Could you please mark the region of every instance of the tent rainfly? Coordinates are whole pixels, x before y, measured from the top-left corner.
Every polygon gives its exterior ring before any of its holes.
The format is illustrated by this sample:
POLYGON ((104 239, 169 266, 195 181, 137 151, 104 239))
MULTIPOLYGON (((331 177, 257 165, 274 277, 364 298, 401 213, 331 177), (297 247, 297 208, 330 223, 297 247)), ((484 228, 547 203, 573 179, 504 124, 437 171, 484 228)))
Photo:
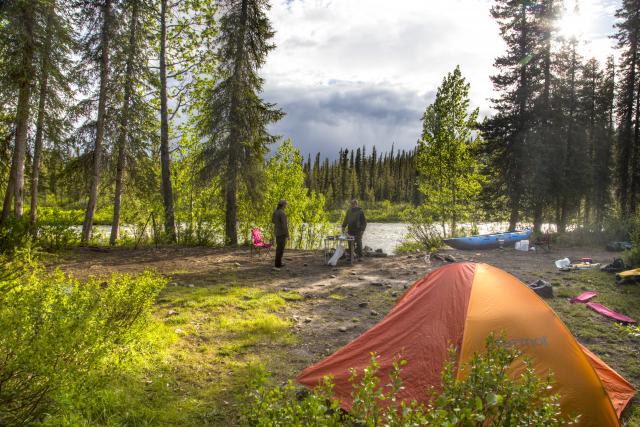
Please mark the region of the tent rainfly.
MULTIPOLYGON (((405 388, 399 392, 399 398, 424 401, 428 398, 427 391, 432 386, 438 388, 441 383, 441 370, 448 357, 448 349, 452 345, 458 349, 459 365, 464 364, 475 352, 483 352, 487 336, 492 333, 505 333, 508 344, 516 346, 532 360, 534 369, 543 377, 551 370, 555 380, 553 392, 560 394, 563 414, 580 414, 580 425, 605 426, 619 426, 619 416, 636 391, 631 384, 577 341, 556 313, 528 287, 513 276, 497 268, 485 264, 455 263, 437 269, 415 282, 383 320, 362 335, 320 362, 304 370, 297 379, 302 384, 313 388, 327 375, 333 376, 335 394, 346 411, 351 408, 351 386, 348 381, 350 367, 361 371, 369 364, 372 351, 378 354, 383 385, 387 383, 393 360, 400 355, 409 363, 403 368, 402 376, 405 388)), ((513 366, 512 371, 515 376, 519 368, 513 366)))

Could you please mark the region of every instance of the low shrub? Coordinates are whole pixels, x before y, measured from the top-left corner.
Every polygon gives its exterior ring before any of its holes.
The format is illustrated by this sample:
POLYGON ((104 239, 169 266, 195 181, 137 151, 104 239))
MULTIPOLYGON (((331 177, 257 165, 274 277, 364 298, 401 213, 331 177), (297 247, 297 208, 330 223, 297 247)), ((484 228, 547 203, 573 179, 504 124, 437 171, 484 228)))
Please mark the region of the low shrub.
POLYGON ((403 216, 404 220, 407 224, 408 238, 421 244, 423 249, 430 252, 440 249, 444 244, 441 229, 435 224, 433 219, 423 207, 419 207, 405 211, 403 216))
POLYGON ((290 382, 282 388, 271 388, 267 386, 269 376, 262 370, 255 372, 246 392, 242 397, 242 423, 248 426, 281 426, 302 425, 325 426, 415 426, 420 425, 443 426, 510 425, 561 426, 571 421, 568 417, 561 414, 558 395, 549 392, 552 382, 550 375, 543 379, 537 376, 530 360, 521 357, 520 351, 503 344, 502 340, 489 335, 486 342, 486 353, 474 354, 469 362, 460 367, 463 372, 462 378, 458 378, 456 366, 457 355, 453 348, 442 372, 442 386, 440 392, 424 390, 429 394, 425 404, 414 401, 403 401, 397 396, 403 387, 401 371, 406 362, 399 359, 394 363, 388 384, 381 384, 377 359, 373 354, 370 365, 362 372, 352 371, 351 377, 353 406, 350 412, 343 412, 333 393, 333 382, 327 376, 313 392, 298 389, 290 382), (515 378, 510 377, 509 368, 516 363, 523 364, 521 374, 515 378))
POLYGON ((0 279, 0 352, 3 356, 0 366, 0 425, 21 425, 33 423, 56 408, 56 395, 65 389, 83 385, 83 379, 106 357, 119 353, 126 354, 127 348, 138 339, 147 324, 152 305, 165 282, 148 273, 138 276, 114 276, 108 280, 91 279, 84 284, 60 272, 46 273, 31 257, 27 250, 17 254, 16 259, 22 259, 21 263, 11 262, 3 264, 0 279))
POLYGON ((640 214, 637 214, 635 218, 631 222, 629 235, 630 239, 633 244, 633 248, 625 252, 624 257, 626 262, 631 265, 636 266, 640 265, 640 214))
POLYGON ((394 249, 394 253, 397 255, 415 254, 417 252, 427 251, 427 249, 423 243, 415 240, 406 240, 397 245, 394 249))

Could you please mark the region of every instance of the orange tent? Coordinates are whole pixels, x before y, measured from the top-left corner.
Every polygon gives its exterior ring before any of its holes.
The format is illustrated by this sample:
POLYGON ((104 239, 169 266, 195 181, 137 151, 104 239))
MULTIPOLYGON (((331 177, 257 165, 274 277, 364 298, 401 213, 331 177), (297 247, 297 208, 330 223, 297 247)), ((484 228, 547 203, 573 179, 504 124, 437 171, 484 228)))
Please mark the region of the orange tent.
POLYGON ((448 348, 452 345, 459 349, 459 361, 464 364, 474 353, 484 351, 486 337, 493 332, 504 332, 509 342, 530 356, 537 372, 543 377, 551 370, 555 377, 554 392, 561 394, 561 405, 565 414, 581 414, 581 425, 618 426, 620 413, 635 393, 634 387, 591 352, 579 344, 555 312, 536 294, 512 275, 486 264, 456 263, 438 269, 415 282, 383 320, 359 337, 327 358, 303 371, 297 379, 301 384, 312 387, 318 384, 325 375, 332 375, 335 386, 335 394, 347 411, 351 406, 351 386, 348 381, 350 368, 363 369, 369 364, 372 351, 378 354, 381 368, 382 384, 386 384, 393 360, 400 355, 409 362, 401 371, 405 388, 398 394, 401 399, 426 400, 428 388, 441 384, 441 370, 448 356, 448 348))

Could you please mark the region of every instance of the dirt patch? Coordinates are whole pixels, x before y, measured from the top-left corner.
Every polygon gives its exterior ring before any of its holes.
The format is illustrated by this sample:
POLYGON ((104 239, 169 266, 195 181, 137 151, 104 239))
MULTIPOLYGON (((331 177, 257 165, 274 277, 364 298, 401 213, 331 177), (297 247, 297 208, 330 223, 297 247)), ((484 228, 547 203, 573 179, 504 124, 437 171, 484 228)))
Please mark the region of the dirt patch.
MULTIPOLYGON (((277 291, 288 290, 299 294, 303 298, 286 313, 295 321, 294 329, 301 343, 295 350, 299 369, 316 361, 352 340, 382 319, 406 289, 416 280, 446 262, 426 260, 423 255, 395 256, 384 258, 367 258, 353 265, 342 264, 334 268, 323 264, 323 255, 319 252, 288 251, 285 256, 286 267, 279 271, 272 270, 272 258, 253 256, 245 249, 230 250, 209 248, 162 247, 138 249, 117 248, 107 251, 97 251, 86 248, 80 248, 63 258, 56 266, 81 279, 91 275, 98 276, 114 273, 137 273, 147 270, 152 270, 168 278, 171 286, 197 287, 231 285, 237 283, 277 291)), ((612 254, 599 249, 587 248, 554 249, 550 252, 521 252, 509 248, 475 252, 448 250, 442 252, 453 256, 458 261, 473 261, 491 264, 509 272, 526 283, 541 278, 554 283, 562 283, 567 277, 556 270, 553 261, 566 256, 573 260, 587 255, 597 262, 610 262, 612 254)))

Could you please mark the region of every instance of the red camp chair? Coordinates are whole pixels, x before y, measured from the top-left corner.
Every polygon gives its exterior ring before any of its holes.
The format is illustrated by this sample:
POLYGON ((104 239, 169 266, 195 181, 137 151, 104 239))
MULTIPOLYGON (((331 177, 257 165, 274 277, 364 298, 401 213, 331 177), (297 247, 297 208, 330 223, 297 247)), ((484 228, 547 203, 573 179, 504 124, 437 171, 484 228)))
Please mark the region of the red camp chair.
POLYGON ((251 251, 252 257, 254 250, 259 256, 261 250, 266 251, 266 255, 269 253, 273 245, 268 243, 264 242, 261 235, 261 230, 258 228, 252 228, 251 233, 252 238, 251 251))

